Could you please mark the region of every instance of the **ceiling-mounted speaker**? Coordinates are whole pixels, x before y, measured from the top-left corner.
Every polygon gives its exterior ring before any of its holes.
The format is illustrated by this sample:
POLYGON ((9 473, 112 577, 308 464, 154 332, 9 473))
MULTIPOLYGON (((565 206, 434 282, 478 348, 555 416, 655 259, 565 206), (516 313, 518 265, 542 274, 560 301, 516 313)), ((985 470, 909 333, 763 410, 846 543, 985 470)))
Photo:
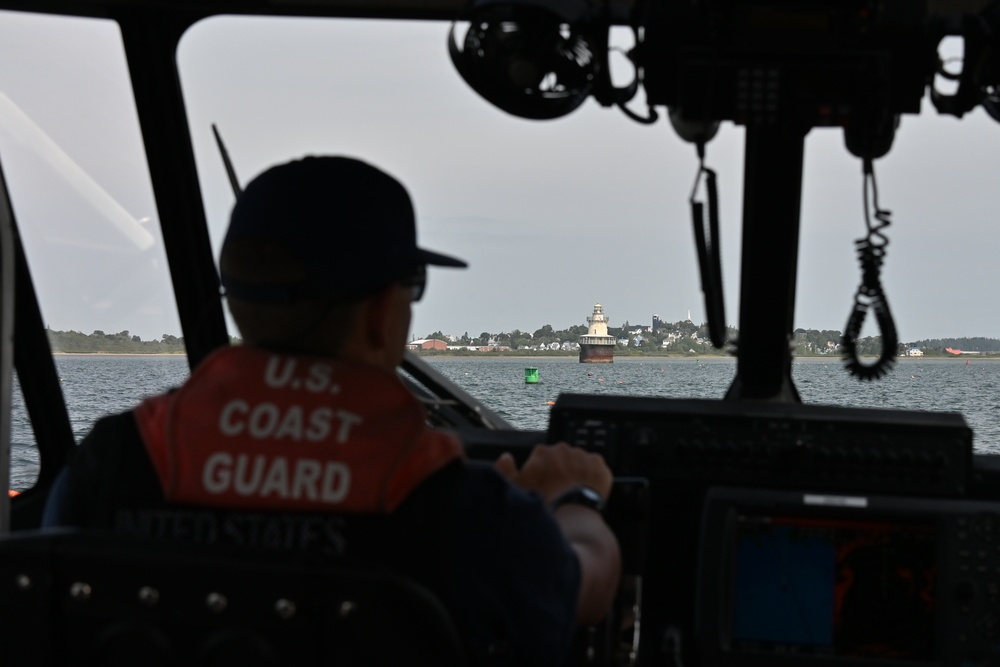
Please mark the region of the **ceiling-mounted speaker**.
POLYGON ((583 1, 567 0, 560 2, 497 2, 488 0, 474 5, 469 17, 470 26, 460 45, 456 37, 456 25, 452 26, 449 36, 449 48, 452 60, 463 79, 480 95, 499 108, 513 115, 531 119, 551 119, 563 116, 578 108, 591 93, 597 80, 601 61, 595 50, 594 24, 588 21, 589 4, 583 1))

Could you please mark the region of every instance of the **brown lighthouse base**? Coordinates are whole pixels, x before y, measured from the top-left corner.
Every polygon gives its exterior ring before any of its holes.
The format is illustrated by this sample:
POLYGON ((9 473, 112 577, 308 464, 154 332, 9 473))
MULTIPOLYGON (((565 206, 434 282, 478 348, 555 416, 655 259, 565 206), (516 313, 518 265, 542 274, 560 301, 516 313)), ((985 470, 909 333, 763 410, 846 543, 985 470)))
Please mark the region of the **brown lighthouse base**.
POLYGON ((614 351, 614 345, 581 344, 579 359, 580 363, 613 363, 614 351))

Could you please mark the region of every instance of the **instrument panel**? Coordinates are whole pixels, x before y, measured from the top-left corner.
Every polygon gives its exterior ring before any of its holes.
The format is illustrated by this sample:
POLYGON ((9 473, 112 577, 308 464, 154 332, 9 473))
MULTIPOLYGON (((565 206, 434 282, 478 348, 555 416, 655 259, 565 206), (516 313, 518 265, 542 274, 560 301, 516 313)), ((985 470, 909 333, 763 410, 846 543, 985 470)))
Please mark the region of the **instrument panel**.
POLYGON ((1000 503, 968 498, 974 482, 972 432, 961 415, 809 405, 563 394, 553 406, 546 442, 564 441, 603 454, 617 477, 607 516, 622 545, 624 581, 611 628, 589 648, 591 656, 608 656, 607 664, 700 665, 954 665, 992 664, 1000 644, 1000 621, 992 610, 1000 591, 1000 503))

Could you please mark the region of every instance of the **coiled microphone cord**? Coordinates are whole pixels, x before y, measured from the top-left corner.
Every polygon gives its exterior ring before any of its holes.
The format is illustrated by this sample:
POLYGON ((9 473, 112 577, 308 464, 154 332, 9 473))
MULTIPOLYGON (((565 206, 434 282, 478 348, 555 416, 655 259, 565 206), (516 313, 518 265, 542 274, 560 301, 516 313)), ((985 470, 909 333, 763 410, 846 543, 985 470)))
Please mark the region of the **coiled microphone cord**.
POLYGON ((884 261, 889 240, 882 231, 890 225, 891 211, 879 208, 877 188, 872 159, 864 158, 864 185, 863 189, 865 221, 868 232, 866 237, 855 241, 862 272, 861 282, 855 295, 855 302, 841 341, 845 366, 849 373, 860 380, 873 380, 881 378, 894 366, 898 345, 898 335, 880 279, 881 268, 884 261), (881 336, 881 350, 878 359, 871 365, 862 364, 858 356, 857 345, 865 318, 869 310, 873 311, 881 336), (872 222, 872 208, 874 212, 875 223, 872 222))

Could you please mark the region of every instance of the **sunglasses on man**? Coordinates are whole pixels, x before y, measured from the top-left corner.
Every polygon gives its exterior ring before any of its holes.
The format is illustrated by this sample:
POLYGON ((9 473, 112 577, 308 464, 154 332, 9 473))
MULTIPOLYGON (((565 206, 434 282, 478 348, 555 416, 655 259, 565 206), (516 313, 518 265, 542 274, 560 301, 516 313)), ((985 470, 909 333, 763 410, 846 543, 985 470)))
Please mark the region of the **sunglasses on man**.
POLYGON ((419 265, 416 269, 413 274, 400 280, 399 284, 404 287, 408 287, 411 291, 411 301, 416 302, 420 301, 426 288, 427 278, 426 265, 419 265))

